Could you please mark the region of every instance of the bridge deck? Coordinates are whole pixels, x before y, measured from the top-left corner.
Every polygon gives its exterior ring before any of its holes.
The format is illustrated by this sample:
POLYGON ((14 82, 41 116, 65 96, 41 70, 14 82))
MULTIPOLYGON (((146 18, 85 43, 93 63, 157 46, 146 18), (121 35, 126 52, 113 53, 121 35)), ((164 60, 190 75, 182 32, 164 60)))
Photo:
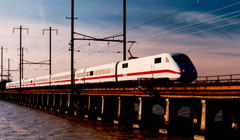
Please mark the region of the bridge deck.
MULTIPOLYGON (((200 82, 189 84, 179 84, 181 83, 173 84, 161 84, 157 82, 149 81, 144 81, 142 82, 132 82, 113 84, 108 83, 102 84, 93 84, 79 85, 75 85, 74 92, 75 95, 90 95, 113 96, 130 96, 149 97, 158 96, 162 97, 177 98, 212 98, 227 99, 236 98, 234 99, 240 98, 240 82, 218 82, 208 83, 200 82)), ((29 88, 25 88, 21 89, 21 94, 71 94, 70 86, 57 86, 53 87, 47 87, 29 88)), ((2 90, 2 93, 19 93, 19 89, 9 89, 7 90, 2 90)))

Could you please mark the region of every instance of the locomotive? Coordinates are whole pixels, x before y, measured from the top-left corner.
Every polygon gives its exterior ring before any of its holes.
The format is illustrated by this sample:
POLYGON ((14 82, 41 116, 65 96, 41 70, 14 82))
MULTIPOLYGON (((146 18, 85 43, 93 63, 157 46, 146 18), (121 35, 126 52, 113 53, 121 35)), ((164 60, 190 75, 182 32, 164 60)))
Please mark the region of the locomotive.
MULTIPOLYGON (((167 79, 171 81, 190 82, 194 81, 197 77, 197 73, 196 69, 191 61, 187 55, 182 53, 164 53, 161 54, 140 58, 123 61, 116 62, 114 63, 97 66, 80 69, 75 71, 74 75, 75 79, 74 78, 75 84, 99 83, 112 82, 135 81, 142 78, 157 79, 161 80, 162 79, 167 79)), ((27 79, 21 80, 21 88, 28 87, 54 86, 63 85, 71 85, 71 71, 66 72, 27 79)), ((19 88, 20 80, 15 82, 10 82, 6 84, 6 89, 19 88)))

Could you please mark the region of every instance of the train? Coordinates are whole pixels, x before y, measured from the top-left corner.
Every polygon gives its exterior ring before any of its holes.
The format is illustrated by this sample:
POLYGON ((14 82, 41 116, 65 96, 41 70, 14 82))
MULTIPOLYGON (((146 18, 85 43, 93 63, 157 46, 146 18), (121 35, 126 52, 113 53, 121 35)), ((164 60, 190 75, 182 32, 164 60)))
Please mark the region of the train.
MULTIPOLYGON (((83 84, 102 83, 113 82, 136 81, 140 79, 155 79, 159 80, 168 79, 169 81, 190 82, 196 80, 197 76, 197 71, 194 65, 187 55, 182 53, 164 53, 140 58, 123 61, 119 61, 114 63, 97 66, 90 67, 79 69, 74 72, 74 80, 75 84, 83 84)), ((71 71, 67 72, 59 73, 55 74, 32 78, 24 79, 21 82, 21 88, 40 87, 46 86, 50 86, 71 85, 71 71)), ((6 83, 6 89, 12 89, 20 87, 20 80, 15 82, 10 82, 6 83)))

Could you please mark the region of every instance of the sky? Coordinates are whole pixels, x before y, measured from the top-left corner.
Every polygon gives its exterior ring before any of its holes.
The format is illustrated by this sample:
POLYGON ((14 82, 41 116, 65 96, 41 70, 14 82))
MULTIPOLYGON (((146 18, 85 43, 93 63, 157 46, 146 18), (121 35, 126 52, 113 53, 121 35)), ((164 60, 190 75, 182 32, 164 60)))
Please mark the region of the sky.
MULTIPOLYGON (((133 0, 127 0, 127 19, 126 23, 127 29, 127 41, 136 41, 131 50, 131 52, 134 56, 141 57, 153 55, 167 52, 172 53, 179 52, 187 54, 195 65, 199 76, 239 74, 240 70, 240 4, 239 0, 133 0)), ((16 71, 11 71, 12 80, 19 80, 19 57, 20 35, 19 27, 25 28, 22 32, 22 45, 24 49, 24 61, 40 62, 49 60, 49 31, 42 29, 58 29, 52 32, 52 74, 71 70, 69 45, 71 34, 71 20, 65 18, 71 16, 71 0, 0 0, 0 46, 7 49, 3 49, 3 66, 4 70, 8 69, 8 57, 10 60, 10 69, 16 71)), ((98 38, 102 38, 117 35, 121 35, 123 30, 123 0, 91 0, 85 1, 79 0, 75 0, 75 32, 98 38)), ((83 41, 75 40, 75 53, 74 64, 76 69, 116 62, 123 60, 123 44, 114 42, 105 42, 83 41)), ((49 65, 32 65, 24 64, 24 78, 29 78, 41 76, 49 74, 49 65)), ((132 45, 128 42, 127 49, 132 45)), ((75 35, 75 38, 81 38, 81 36, 75 35)), ((115 39, 122 39, 121 36, 115 39)), ((8 74, 5 70, 3 74, 8 74)))

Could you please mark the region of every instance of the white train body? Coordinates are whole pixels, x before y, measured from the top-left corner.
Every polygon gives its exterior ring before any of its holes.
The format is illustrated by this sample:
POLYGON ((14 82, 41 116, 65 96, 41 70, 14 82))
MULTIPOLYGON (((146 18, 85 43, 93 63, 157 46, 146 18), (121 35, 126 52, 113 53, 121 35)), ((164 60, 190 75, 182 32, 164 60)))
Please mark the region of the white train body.
MULTIPOLYGON (((79 82, 77 82, 81 84, 84 83, 92 83, 109 82, 114 82, 115 80, 115 63, 111 63, 113 64, 109 64, 98 66, 86 68, 84 70, 84 75, 81 76, 83 77, 79 77, 79 82)), ((80 71, 82 71, 81 69, 80 71)))
POLYGON ((29 78, 31 79, 26 79, 22 80, 22 87, 34 87, 35 85, 35 78, 29 78))
POLYGON ((170 54, 164 53, 166 54, 163 54, 141 58, 133 60, 124 61, 119 63, 118 70, 117 70, 120 75, 119 76, 118 81, 125 81, 132 80, 136 80, 140 78, 151 78, 158 79, 160 78, 176 79, 180 78, 180 70, 179 68, 172 58, 170 54))
MULTIPOLYGON (((47 86, 51 85, 51 80, 50 75, 46 75, 48 76, 43 76, 34 78, 33 82, 34 80, 34 86, 37 87, 47 86)), ((30 87, 34 87, 32 86, 27 86, 30 87)), ((24 84, 23 82, 22 84, 24 84)))
MULTIPOLYGON (((135 81, 141 78, 162 79, 177 80, 181 81, 188 82, 194 81, 197 77, 197 73, 195 68, 191 61, 185 54, 179 53, 172 54, 168 53, 163 53, 165 54, 160 54, 152 56, 119 62, 103 65, 81 69, 75 71, 75 84, 97 83, 112 82, 131 81, 135 81)), ((33 87, 46 86, 71 85, 71 71, 67 72, 50 75, 39 77, 23 80, 22 87, 33 87)), ((19 82, 11 82, 6 84, 6 88, 19 88, 19 82)))
POLYGON ((71 84, 71 72, 69 71, 70 72, 65 72, 51 75, 51 84, 52 86, 61 85, 66 85, 71 84))

